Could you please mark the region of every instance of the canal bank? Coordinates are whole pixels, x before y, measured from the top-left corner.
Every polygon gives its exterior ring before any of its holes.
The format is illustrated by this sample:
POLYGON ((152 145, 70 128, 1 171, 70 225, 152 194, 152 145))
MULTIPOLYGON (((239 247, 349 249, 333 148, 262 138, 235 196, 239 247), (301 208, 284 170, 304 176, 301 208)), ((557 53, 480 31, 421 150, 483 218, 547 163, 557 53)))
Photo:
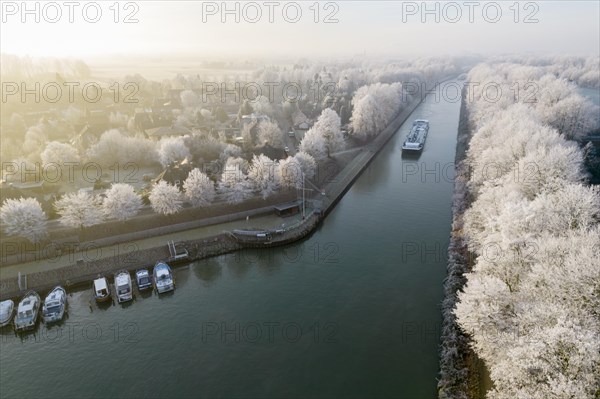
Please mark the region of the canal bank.
POLYGON ((448 255, 447 276, 444 282, 444 300, 442 306, 442 314, 443 318, 440 351, 440 376, 438 384, 438 399, 450 399, 462 397, 473 399, 484 399, 487 386, 484 382, 489 380, 486 372, 484 363, 479 359, 469 345, 470 341, 468 335, 464 333, 458 324, 453 311, 458 299, 458 294, 466 282, 465 274, 469 272, 473 265, 473 255, 469 252, 463 232, 463 214, 470 205, 469 192, 467 186, 469 178, 469 168, 465 160, 467 151, 472 134, 469 125, 466 104, 467 85, 463 89, 458 128, 455 161, 455 175, 452 208, 452 227, 448 249, 448 255))
MULTIPOLYGON (((271 213, 273 208, 269 206, 239 213, 162 227, 154 230, 117 235, 104 240, 106 244, 122 243, 108 250, 103 250, 102 240, 93 243, 91 248, 96 253, 104 254, 109 256, 96 255, 93 260, 68 254, 57 254, 58 260, 66 258, 73 260, 70 264, 41 271, 22 273, 21 283, 18 276, 4 277, 0 268, 0 299, 13 298, 31 289, 43 292, 57 285, 69 287, 88 282, 100 275, 109 274, 121 269, 133 270, 143 267, 150 267, 159 259, 166 259, 169 255, 166 243, 173 238, 164 236, 165 233, 181 233, 200 226, 215 226, 223 223, 241 220, 271 213), (159 238, 163 236, 162 244, 139 249, 139 242, 150 237, 159 238)), ((325 195, 312 202, 312 208, 306 218, 284 229, 277 229, 272 225, 262 226, 267 231, 283 231, 279 234, 275 234, 272 239, 258 245, 263 248, 289 244, 310 234, 331 211, 380 151, 423 100, 426 96, 418 93, 407 106, 403 108, 384 130, 363 147, 343 169, 324 186, 323 191, 325 195)), ((223 254, 249 247, 256 247, 256 242, 245 242, 234 236, 227 230, 219 234, 209 235, 193 240, 177 240, 188 252, 192 261, 223 254)), ((79 245, 85 248, 85 243, 79 245)), ((19 264, 12 267, 18 268, 19 264)))

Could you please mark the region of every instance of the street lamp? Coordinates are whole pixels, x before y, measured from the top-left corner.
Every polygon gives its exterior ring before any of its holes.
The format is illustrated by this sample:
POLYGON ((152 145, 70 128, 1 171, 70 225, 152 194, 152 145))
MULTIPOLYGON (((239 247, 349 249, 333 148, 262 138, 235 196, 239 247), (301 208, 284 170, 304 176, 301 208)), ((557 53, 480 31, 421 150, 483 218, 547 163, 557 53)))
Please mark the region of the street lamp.
POLYGON ((303 194, 302 201, 302 219, 306 218, 305 217, 305 174, 302 170, 302 196, 303 194))
POLYGON ((304 220, 305 216, 305 191, 314 191, 311 189, 306 189, 305 186, 305 173, 302 171, 301 170, 302 176, 302 189, 301 187, 302 193, 302 217, 304 220))

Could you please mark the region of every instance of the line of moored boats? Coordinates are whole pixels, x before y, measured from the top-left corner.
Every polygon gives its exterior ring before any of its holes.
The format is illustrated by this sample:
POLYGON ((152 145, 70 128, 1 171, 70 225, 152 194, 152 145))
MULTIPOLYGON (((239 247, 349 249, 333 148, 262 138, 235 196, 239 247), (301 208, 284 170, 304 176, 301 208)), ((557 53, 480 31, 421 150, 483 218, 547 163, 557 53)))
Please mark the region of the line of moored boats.
MULTIPOLYGON (((39 294, 32 290, 28 291, 18 304, 15 316, 14 302, 10 300, 0 302, 0 327, 10 324, 12 319, 16 331, 26 331, 34 329, 39 319, 40 311, 43 322, 49 324, 61 321, 66 314, 68 304, 66 291, 63 287, 58 286, 51 290, 42 303, 39 294)), ((160 261, 155 264, 151 277, 147 269, 140 269, 135 271, 135 282, 139 291, 144 291, 153 288, 160 294, 175 290, 175 284, 172 271, 167 263, 160 261)), ((124 269, 115 273, 114 278, 115 295, 118 303, 122 303, 133 300, 133 283, 129 272, 124 269)), ((94 298, 99 303, 112 301, 113 297, 107 277, 99 277, 93 281, 94 298)))

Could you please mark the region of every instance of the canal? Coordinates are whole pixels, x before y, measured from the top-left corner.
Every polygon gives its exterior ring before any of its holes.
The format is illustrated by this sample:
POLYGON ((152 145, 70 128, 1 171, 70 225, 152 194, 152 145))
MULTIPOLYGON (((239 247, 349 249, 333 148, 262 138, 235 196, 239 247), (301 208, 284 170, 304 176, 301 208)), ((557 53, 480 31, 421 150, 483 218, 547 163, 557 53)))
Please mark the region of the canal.
POLYGON ((414 399, 435 397, 444 277, 446 273, 446 250, 450 233, 453 166, 460 104, 459 82, 450 82, 441 95, 429 95, 370 165, 315 233, 305 240, 286 247, 266 250, 250 250, 204 260, 176 269, 177 290, 170 296, 144 295, 127 306, 90 307, 91 289, 71 292, 68 320, 48 329, 42 324, 35 333, 20 337, 5 328, 0 337, 0 396, 4 398, 154 397, 159 398, 176 397, 277 398, 286 397, 355 398, 401 398, 414 399), (400 147, 413 119, 429 119, 431 128, 426 146, 419 158, 402 158, 400 147))

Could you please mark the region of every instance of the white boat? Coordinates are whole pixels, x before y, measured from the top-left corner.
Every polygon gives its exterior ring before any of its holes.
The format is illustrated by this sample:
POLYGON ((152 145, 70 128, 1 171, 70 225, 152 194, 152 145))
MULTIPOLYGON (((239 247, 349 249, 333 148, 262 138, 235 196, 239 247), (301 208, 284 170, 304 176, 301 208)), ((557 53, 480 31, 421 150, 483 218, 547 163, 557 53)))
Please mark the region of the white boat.
POLYGON ((0 303, 0 327, 3 327, 9 324, 12 319, 14 312, 14 302, 11 300, 6 300, 1 302, 0 303))
POLYGON ((419 119, 414 121, 411 130, 403 143, 402 148, 403 151, 420 151, 423 149, 427 136, 429 128, 429 121, 427 120, 419 119))
POLYGON ((41 300, 38 294, 34 291, 28 291, 19 303, 17 310, 17 314, 14 320, 15 331, 25 331, 34 329, 36 325, 40 308, 41 300))
POLYGON ((110 289, 107 279, 105 277, 101 277, 93 281, 94 291, 94 297, 97 302, 104 302, 112 300, 110 289))
POLYGON ((154 285, 156 290, 159 294, 175 290, 174 289, 174 279, 170 267, 166 263, 162 262, 157 262, 154 267, 153 274, 154 285))
POLYGON ((129 301, 133 299, 133 295, 132 282, 129 272, 125 271, 119 271, 115 276, 114 282, 117 298, 118 303, 121 303, 129 301))
POLYGON ((136 283, 139 291, 144 291, 142 290, 150 289, 152 286, 152 280, 148 270, 144 269, 138 269, 135 274, 136 278, 136 283))
POLYGON ((43 322, 48 323, 57 322, 63 319, 66 310, 67 304, 67 294, 63 287, 57 286, 46 296, 42 310, 43 322))

